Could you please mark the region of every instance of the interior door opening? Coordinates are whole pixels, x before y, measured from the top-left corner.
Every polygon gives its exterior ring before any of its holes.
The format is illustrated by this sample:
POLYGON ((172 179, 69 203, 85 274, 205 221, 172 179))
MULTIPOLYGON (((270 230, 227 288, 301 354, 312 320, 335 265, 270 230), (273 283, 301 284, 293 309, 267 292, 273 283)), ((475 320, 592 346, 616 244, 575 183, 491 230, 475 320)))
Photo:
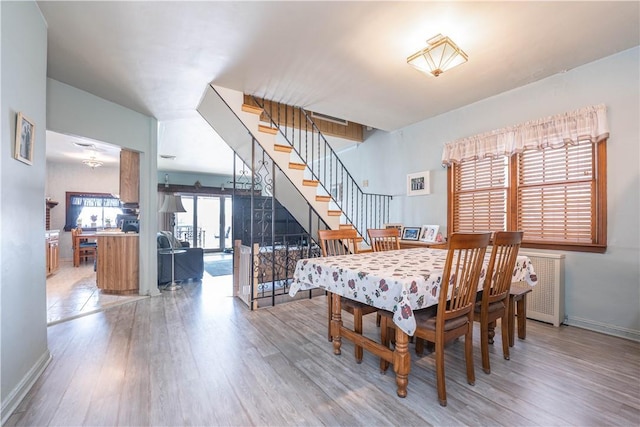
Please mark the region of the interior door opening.
POLYGON ((181 193, 182 202, 186 212, 176 214, 176 235, 180 240, 187 241, 193 247, 201 247, 206 252, 229 252, 232 247, 231 241, 232 233, 232 196, 210 195, 181 193))

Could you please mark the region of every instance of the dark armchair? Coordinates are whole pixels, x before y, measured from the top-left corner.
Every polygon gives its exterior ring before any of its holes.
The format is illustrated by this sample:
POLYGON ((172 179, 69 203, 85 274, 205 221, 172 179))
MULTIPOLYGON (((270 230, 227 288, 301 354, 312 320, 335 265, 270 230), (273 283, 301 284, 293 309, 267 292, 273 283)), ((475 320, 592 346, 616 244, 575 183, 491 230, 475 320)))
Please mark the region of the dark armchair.
POLYGON ((178 253, 175 253, 175 281, 184 281, 190 279, 202 279, 204 271, 204 253, 202 248, 191 248, 187 242, 181 242, 174 239, 170 233, 162 232, 157 233, 158 257, 158 284, 168 283, 172 281, 172 269, 171 240, 173 240, 175 245, 180 244, 181 246, 175 248, 182 250, 178 253))

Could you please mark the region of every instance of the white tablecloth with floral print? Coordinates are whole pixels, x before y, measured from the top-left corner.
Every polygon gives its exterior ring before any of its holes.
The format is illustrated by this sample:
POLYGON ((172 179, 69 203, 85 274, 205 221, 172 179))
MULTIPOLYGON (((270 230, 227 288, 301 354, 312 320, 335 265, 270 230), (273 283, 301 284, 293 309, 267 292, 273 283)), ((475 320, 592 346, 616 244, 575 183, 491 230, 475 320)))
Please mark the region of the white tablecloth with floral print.
MULTIPOLYGON (((298 291, 320 287, 337 294, 388 311, 395 312, 394 319, 395 324, 409 335, 413 335, 416 325, 413 310, 421 309, 437 304, 442 276, 448 250, 425 248, 416 248, 392 251, 374 252, 319 258, 301 259, 297 263, 289 293, 293 297, 298 291)), ((537 277, 529 258, 525 256, 518 256, 512 282, 526 281, 531 287, 537 283, 537 277)), ((481 290, 490 255, 488 251, 479 284, 481 290)))

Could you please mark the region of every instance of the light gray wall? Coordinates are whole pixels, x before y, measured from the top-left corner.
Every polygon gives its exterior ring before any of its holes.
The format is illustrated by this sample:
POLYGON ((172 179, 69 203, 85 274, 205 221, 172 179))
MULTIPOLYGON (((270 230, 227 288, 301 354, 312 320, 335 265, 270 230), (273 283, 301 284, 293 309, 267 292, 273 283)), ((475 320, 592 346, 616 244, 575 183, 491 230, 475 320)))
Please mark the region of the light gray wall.
POLYGON ((140 294, 159 295, 157 287, 157 246, 155 237, 157 228, 157 143, 158 125, 156 119, 146 116, 52 79, 47 80, 47 129, 60 133, 85 137, 140 152, 140 294))
POLYGON ((50 222, 50 228, 60 230, 60 259, 66 261, 71 261, 73 254, 71 238, 71 232, 64 232, 64 228, 66 217, 66 192, 78 192, 101 193, 119 194, 119 168, 114 166, 105 166, 93 169, 86 166, 81 163, 57 162, 48 161, 46 175, 45 194, 58 202, 57 206, 51 209, 50 222))
POLYGON ((434 224, 446 225, 446 173, 440 165, 443 145, 452 140, 601 103, 607 106, 611 134, 607 146, 608 212, 608 248, 605 254, 566 252, 566 312, 569 324, 640 340, 640 143, 640 58, 638 47, 600 60, 407 127, 392 133, 376 132, 357 148, 343 154, 342 158, 357 181, 369 180, 369 191, 394 195, 392 220, 409 225, 434 224), (432 195, 406 197, 406 174, 432 169, 432 195))
POLYGON ((46 74, 47 30, 46 24, 35 2, 0 2, 1 36, 1 98, 0 213, 1 240, 0 245, 0 397, 2 404, 2 421, 4 422, 47 364, 50 357, 47 345, 44 236, 45 224, 45 185, 46 74), (35 140, 32 166, 13 159, 16 124, 16 114, 22 112, 35 123, 35 140))

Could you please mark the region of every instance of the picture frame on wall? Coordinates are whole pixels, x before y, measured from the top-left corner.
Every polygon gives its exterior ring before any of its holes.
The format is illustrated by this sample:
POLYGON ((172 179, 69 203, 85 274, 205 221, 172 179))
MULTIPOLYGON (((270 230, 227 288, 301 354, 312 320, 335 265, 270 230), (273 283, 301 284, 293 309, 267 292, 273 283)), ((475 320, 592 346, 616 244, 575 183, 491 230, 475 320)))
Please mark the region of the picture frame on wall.
POLYGON ((411 240, 415 241, 419 240, 420 232, 421 231, 421 227, 404 227, 402 231, 402 240, 411 240))
POLYGON ((21 112, 17 114, 14 158, 29 165, 33 165, 33 154, 35 139, 35 123, 29 119, 21 112))
POLYGON ((407 195, 410 196, 426 195, 431 193, 430 188, 430 171, 424 171, 407 175, 407 195))
POLYGON ((436 242, 439 228, 439 225, 423 225, 421 228, 420 237, 419 241, 428 242, 436 242))

